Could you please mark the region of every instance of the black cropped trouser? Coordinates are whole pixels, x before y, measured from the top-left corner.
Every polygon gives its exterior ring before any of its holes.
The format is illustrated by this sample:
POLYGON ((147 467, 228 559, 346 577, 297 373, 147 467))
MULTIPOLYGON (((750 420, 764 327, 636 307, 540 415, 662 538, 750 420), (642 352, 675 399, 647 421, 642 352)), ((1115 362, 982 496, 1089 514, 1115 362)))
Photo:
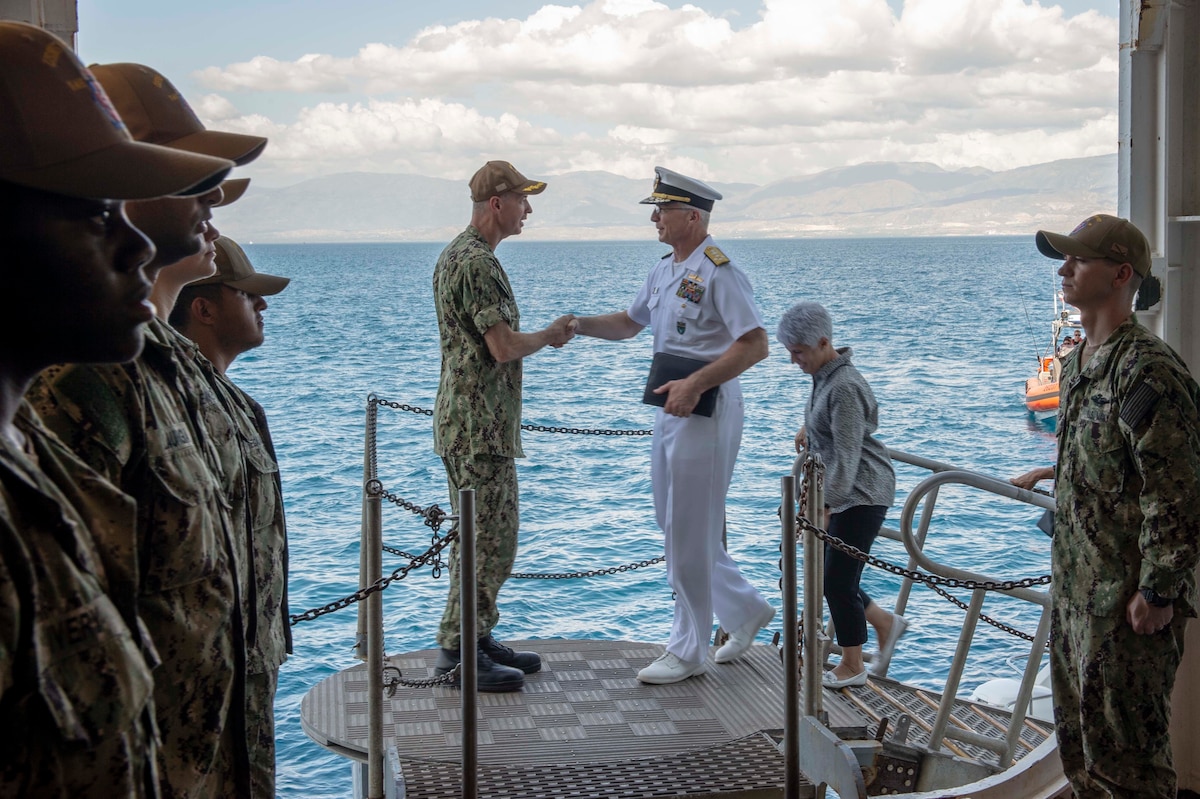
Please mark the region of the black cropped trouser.
MULTIPOLYGON (((871 599, 859 586, 864 563, 826 545, 825 552, 824 593, 834 625, 837 642, 841 646, 860 646, 867 641, 867 624, 864 609, 871 604, 871 599)), ((831 514, 828 533, 832 536, 865 552, 869 551, 882 526, 887 510, 886 506, 864 506, 852 506, 841 512, 831 514)))

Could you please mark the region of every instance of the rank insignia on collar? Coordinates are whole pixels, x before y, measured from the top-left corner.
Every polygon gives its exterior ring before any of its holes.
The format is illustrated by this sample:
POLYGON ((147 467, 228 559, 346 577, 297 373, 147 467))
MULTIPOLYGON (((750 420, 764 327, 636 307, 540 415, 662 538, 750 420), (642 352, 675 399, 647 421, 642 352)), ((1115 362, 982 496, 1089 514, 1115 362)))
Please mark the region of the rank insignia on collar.
POLYGON ((730 259, 717 247, 715 245, 705 248, 704 253, 707 258, 717 267, 730 263, 730 259))

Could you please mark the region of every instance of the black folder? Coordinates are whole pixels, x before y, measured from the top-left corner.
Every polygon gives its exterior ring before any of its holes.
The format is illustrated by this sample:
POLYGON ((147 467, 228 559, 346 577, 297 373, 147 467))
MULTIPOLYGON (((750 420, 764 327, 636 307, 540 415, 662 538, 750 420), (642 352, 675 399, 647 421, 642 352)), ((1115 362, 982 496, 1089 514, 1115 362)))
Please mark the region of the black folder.
MULTIPOLYGON (((663 352, 658 352, 654 354, 642 401, 646 404, 662 407, 666 402, 668 393, 656 394, 654 390, 670 381, 684 378, 708 364, 707 362, 663 352)), ((698 415, 711 417, 715 409, 719 386, 715 386, 702 393, 698 402, 692 413, 698 415)))

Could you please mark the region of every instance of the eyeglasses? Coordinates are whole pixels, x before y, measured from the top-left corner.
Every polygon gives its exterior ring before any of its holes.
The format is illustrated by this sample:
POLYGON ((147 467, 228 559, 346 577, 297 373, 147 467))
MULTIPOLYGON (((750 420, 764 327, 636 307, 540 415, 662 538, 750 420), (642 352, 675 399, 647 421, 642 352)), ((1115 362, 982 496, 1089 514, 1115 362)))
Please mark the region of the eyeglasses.
POLYGON ((660 205, 656 205, 654 213, 661 214, 666 211, 681 210, 691 210, 691 206, 680 205, 668 206, 660 205))

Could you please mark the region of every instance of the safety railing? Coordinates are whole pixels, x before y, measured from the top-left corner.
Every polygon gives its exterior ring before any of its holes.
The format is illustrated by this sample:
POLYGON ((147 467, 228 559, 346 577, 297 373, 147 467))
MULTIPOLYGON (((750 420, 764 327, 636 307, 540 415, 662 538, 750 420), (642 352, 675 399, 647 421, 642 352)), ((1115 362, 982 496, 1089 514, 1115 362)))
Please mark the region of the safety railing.
MULTIPOLYGON (((819 745, 827 733, 821 701, 821 667, 831 645, 832 628, 821 630, 824 542, 903 578, 894 609, 903 614, 914 582, 923 582, 954 601, 938 584, 971 589, 972 596, 965 619, 932 733, 931 749, 936 751, 945 738, 954 738, 997 753, 1000 767, 1006 767, 1013 757, 1049 629, 1049 602, 1047 594, 1030 589, 1048 578, 1007 582, 937 563, 925 555, 924 549, 940 488, 947 484, 958 484, 1045 508, 1053 508, 1053 499, 980 474, 892 449, 891 459, 933 472, 912 490, 902 510, 899 529, 883 527, 880 536, 902 542, 909 556, 906 567, 889 564, 825 535, 820 481, 804 473, 804 456, 797 458, 792 476, 784 478, 785 541, 783 562, 784 656, 798 657, 796 615, 795 535, 805 540, 803 649, 820 655, 804 659, 804 668, 785 667, 788 696, 804 696, 804 716, 818 721, 818 725, 799 725, 808 737, 803 746, 819 745), (1012 718, 1004 742, 948 725, 952 707, 979 619, 1022 635, 980 613, 987 590, 1000 590, 1043 607, 1042 618, 1033 642, 1012 718), (785 545, 789 516, 792 525, 793 545, 785 545), (795 498, 802 498, 800 515, 794 516, 795 498), (808 489, 799 489, 801 476, 808 476, 808 489), (792 556, 790 589, 787 564, 789 550, 792 556)), ((360 588, 355 594, 291 618, 294 624, 359 602, 360 615, 356 649, 369 668, 367 789, 371 799, 384 797, 386 765, 397 760, 394 752, 384 761, 382 729, 384 691, 390 695, 397 684, 424 685, 460 680, 463 687, 463 766, 461 796, 471 799, 477 795, 475 714, 476 678, 474 591, 467 589, 474 584, 474 492, 459 492, 459 516, 449 516, 434 504, 423 509, 386 491, 379 480, 376 442, 377 410, 380 405, 430 415, 425 409, 389 402, 370 395, 367 401, 364 449, 360 588), (419 566, 432 565, 435 575, 441 570, 441 552, 454 541, 460 546, 463 574, 461 666, 455 672, 428 680, 403 680, 397 669, 384 666, 381 591, 419 566), (381 553, 392 550, 382 544, 382 501, 387 500, 423 517, 434 532, 432 547, 418 555, 399 552, 411 562, 383 578, 381 553), (438 527, 447 520, 456 524, 442 536, 438 527), (386 671, 397 673, 389 682, 386 671)), ((575 578, 617 573, 661 562, 662 557, 622 566, 576 573, 520 575, 529 578, 575 578)), ((611 431, 522 425, 532 430, 590 435, 647 435, 649 431, 611 431)), ((797 754, 796 724, 788 723, 793 735, 785 738, 785 754, 789 762, 797 754)), ((841 768, 852 781, 852 761, 847 761, 841 768)), ((876 664, 874 669, 885 672, 888 664, 876 664)))
MULTIPOLYGON (((902 508, 899 529, 883 527, 879 535, 903 543, 909 560, 903 569, 871 556, 826 535, 823 530, 815 531, 825 542, 858 559, 902 576, 894 612, 904 614, 914 582, 923 583, 956 602, 940 586, 970 589, 970 603, 957 602, 966 612, 930 736, 930 749, 936 752, 947 737, 997 753, 998 766, 1004 768, 1011 764, 1033 692, 1039 666, 1050 632, 1050 596, 1044 591, 1033 590, 1033 586, 1048 584, 1048 576, 1015 580, 1007 580, 939 563, 926 554, 925 547, 940 490, 945 485, 959 485, 1038 507, 1054 509, 1053 496, 1023 489, 998 479, 897 450, 890 450, 891 459, 933 472, 911 490, 902 508), (954 702, 980 620, 988 621, 1002 629, 1032 642, 1016 701, 1003 741, 950 725, 954 702), (1041 607, 1037 632, 1027 636, 981 613, 987 591, 998 591, 1041 607)), ((812 571, 805 567, 805 606, 821 607, 823 599, 823 570, 820 566, 824 548, 816 548, 804 557, 814 562, 812 571)), ((828 626, 820 642, 810 652, 819 654, 811 659, 823 664, 827 651, 838 651, 830 642, 833 626, 828 626)), ((805 454, 800 454, 792 470, 796 480, 805 475, 805 454)), ((888 663, 875 663, 874 672, 886 673, 888 663)))
POLYGON ((964 485, 987 493, 1044 508, 1054 508, 1053 499, 977 473, 960 470, 942 470, 924 479, 911 491, 902 509, 900 521, 902 540, 913 566, 960 583, 971 590, 971 597, 931 734, 931 747, 936 749, 946 737, 994 751, 999 755, 998 765, 1004 769, 1012 762, 1032 696, 1039 666, 1049 638, 1051 623, 1051 602, 1049 593, 935 561, 926 554, 924 547, 938 491, 942 485, 953 484, 964 485), (1002 743, 969 730, 949 726, 953 705, 973 642, 988 590, 998 591, 1041 607, 1038 629, 1034 634, 1015 705, 1002 743), (917 532, 912 531, 917 507, 924 504, 917 532))

